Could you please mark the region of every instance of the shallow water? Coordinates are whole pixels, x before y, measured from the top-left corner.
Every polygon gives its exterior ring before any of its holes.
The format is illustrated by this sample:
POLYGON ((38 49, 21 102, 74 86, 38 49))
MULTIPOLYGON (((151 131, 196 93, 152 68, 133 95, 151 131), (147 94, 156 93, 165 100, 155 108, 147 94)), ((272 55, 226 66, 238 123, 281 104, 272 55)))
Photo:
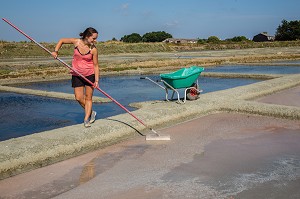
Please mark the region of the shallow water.
POLYGON ((278 133, 267 134, 244 139, 221 140, 215 141, 206 146, 204 154, 196 154, 192 162, 182 164, 175 168, 163 177, 162 181, 183 184, 191 182, 197 187, 189 187, 193 190, 197 190, 203 196, 214 195, 214 198, 299 198, 300 194, 299 188, 300 176, 300 144, 299 146, 300 136, 298 130, 282 129, 278 129, 278 133))
MULTIPOLYGON (((100 88, 124 105, 128 105, 129 103, 136 102, 155 100, 165 100, 165 91, 156 85, 147 80, 142 80, 139 78, 145 76, 115 76, 113 77, 101 77, 100 82, 100 88)), ((206 93, 235 87, 250 84, 257 82, 262 80, 249 79, 235 78, 214 78, 199 76, 199 82, 200 88, 203 89, 203 93, 206 93)), ((73 93, 73 89, 71 86, 70 80, 61 80, 63 81, 49 82, 34 83, 28 84, 18 85, 18 87, 25 88, 52 91, 69 93, 73 93)), ((150 78, 155 81, 160 79, 158 75, 146 75, 150 78)), ((94 94, 96 96, 104 97, 101 93, 96 90, 94 94)), ((185 89, 180 89, 179 91, 182 97, 185 89)))
MULTIPOLYGON (((27 95, 5 92, 0 92, 0 108, 1 110, 0 115, 1 119, 0 128, 0 141, 27 135, 39 132, 53 129, 82 123, 83 119, 83 109, 79 106, 77 102, 65 100, 49 98, 44 97, 27 95)), ((94 109, 99 113, 96 118, 104 118, 122 113, 122 109, 118 108, 115 104, 111 103, 99 104, 95 102, 94 109)))
MULTIPOLYGON (((2 120, 0 124, 0 141, 57 128, 82 123, 83 119, 83 109, 74 101, 63 100, 43 97, 26 95, 4 92, 0 92, 0 116, 2 120)), ((139 76, 116 76, 114 77, 102 77, 100 80, 100 88, 106 92, 123 105, 125 105, 130 111, 135 110, 127 105, 130 103, 153 100, 165 100, 165 91, 159 87, 147 80, 141 80, 139 76)), ((199 77, 199 83, 201 88, 206 93, 214 91, 226 89, 258 82, 258 80, 250 79, 228 79, 199 77)), ((70 85, 70 80, 65 80, 61 81, 49 82, 26 84, 17 86, 19 87, 42 90, 62 92, 69 93, 73 93, 73 89, 70 85)), ((114 103, 94 104, 93 109, 98 112, 97 118, 105 118, 126 112, 114 103)), ((101 93, 95 90, 95 96, 99 96, 104 97, 101 93)), ((159 75, 147 76, 155 79, 159 79, 159 75)), ((180 89, 182 97, 183 89, 180 89)))
POLYGON ((211 72, 230 73, 244 73, 263 74, 296 74, 300 73, 300 66, 271 66, 273 65, 267 66, 263 66, 255 65, 251 66, 241 65, 233 65, 235 66, 229 65, 223 65, 219 66, 211 68, 205 68, 205 72, 211 72))

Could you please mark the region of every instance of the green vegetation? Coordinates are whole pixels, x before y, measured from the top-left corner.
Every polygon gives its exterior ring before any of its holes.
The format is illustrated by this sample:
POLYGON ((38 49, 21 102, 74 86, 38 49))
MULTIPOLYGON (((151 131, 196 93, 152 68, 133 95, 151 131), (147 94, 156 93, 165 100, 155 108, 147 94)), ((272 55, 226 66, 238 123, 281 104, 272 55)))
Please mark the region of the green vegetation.
POLYGON ((161 42, 168 38, 172 38, 173 36, 171 34, 167 33, 164 31, 159 31, 157 32, 153 32, 147 33, 143 35, 142 40, 144 42, 161 42))
POLYGON ((250 41, 244 36, 237 36, 232 38, 226 39, 226 41, 237 42, 243 42, 250 41))
POLYGON ((222 41, 216 36, 210 36, 209 38, 208 36, 207 42, 210 43, 219 43, 222 41))
POLYGON ((211 36, 207 39, 198 39, 197 43, 200 44, 212 43, 217 44, 224 43, 222 44, 233 43, 242 44, 239 42, 245 42, 243 43, 247 42, 251 43, 251 41, 244 36, 236 36, 232 38, 226 39, 224 41, 220 40, 217 36, 211 36))
POLYGON ((142 41, 142 36, 141 38, 140 34, 136 33, 133 33, 129 35, 125 35, 125 36, 121 38, 121 41, 129 43, 138 43, 142 41))
POLYGON ((153 32, 145 33, 142 37, 141 35, 137 33, 133 33, 129 35, 126 35, 121 38, 121 41, 128 43, 132 43, 147 42, 161 42, 166 39, 168 38, 172 38, 172 35, 163 31, 156 31, 158 32, 153 32))
MULTIPOLYGON (((204 39, 203 42, 195 44, 178 44, 157 42, 155 43, 129 43, 113 41, 107 42, 100 42, 96 44, 100 55, 105 55, 125 53, 139 53, 162 52, 191 51, 214 50, 235 49, 258 48, 281 47, 285 47, 300 46, 300 40, 292 41, 259 42, 255 42, 247 40, 236 42, 229 40, 224 41, 220 40, 216 42, 208 42, 204 39)), ((0 59, 22 58, 37 57, 50 57, 48 53, 44 51, 33 42, 12 42, 0 41, 0 59)), ((73 45, 63 45, 59 52, 60 57, 72 56, 74 47, 73 45)), ((40 43, 50 50, 54 50, 56 43, 44 43, 40 43)))
MULTIPOLYGON (((298 22, 297 20, 288 22, 289 21, 283 20, 281 25, 278 26, 275 37, 275 40, 280 41, 288 41, 299 40, 300 38, 300 19, 298 22)), ((140 34, 136 33, 131 33, 133 34, 123 36, 120 41, 126 42, 129 43, 150 42, 161 42, 166 39, 168 38, 172 38, 174 37, 170 34, 163 31, 160 31, 156 32, 151 32, 147 33, 142 36, 140 34)), ((202 39, 198 38, 198 44, 212 43, 216 44, 224 42, 221 40, 216 36, 211 36, 206 39, 202 39)), ((236 36, 234 37, 229 39, 225 39, 225 43, 226 41, 235 42, 245 42, 250 41, 244 36, 236 36)))
MULTIPOLYGON (((250 50, 253 48, 264 48, 263 51, 273 48, 281 48, 300 47, 300 32, 299 27, 300 21, 294 21, 288 22, 283 20, 281 25, 278 27, 276 36, 278 41, 268 42, 254 42, 248 39, 244 36, 238 36, 225 40, 221 40, 216 36, 211 36, 206 39, 198 39, 198 43, 166 43, 162 41, 173 36, 163 31, 147 33, 141 37, 137 32, 130 35, 126 35, 119 41, 114 37, 111 41, 97 43, 96 46, 100 55, 108 55, 109 59, 105 60, 99 59, 102 72, 107 72, 138 71, 142 70, 152 72, 159 68, 165 69, 176 69, 184 66, 197 65, 209 66, 225 63, 244 63, 270 60, 299 59, 300 55, 297 53, 284 53, 279 50, 274 55, 273 49, 269 55, 260 55, 262 54, 253 55, 252 53, 241 56, 235 55, 223 58, 212 57, 208 58, 179 59, 175 57, 174 58, 154 56, 152 53, 166 52, 171 52, 175 55, 179 52, 184 52, 209 51, 204 53, 213 54, 212 50, 219 50, 240 49, 251 49, 247 52, 257 51, 257 49, 250 50), (123 54, 128 57, 132 53, 146 53, 142 56, 137 55, 132 59, 122 59, 121 56, 112 56, 115 54, 123 54)), ((0 79, 11 78, 18 78, 22 77, 27 78, 39 76, 45 78, 49 76, 63 75, 68 76, 70 71, 53 59, 50 55, 34 43, 29 41, 14 42, 0 41, 0 79)), ((73 54, 74 46, 65 44, 59 51, 59 57, 68 59, 67 63, 71 64, 71 57, 73 54)), ((44 46, 51 51, 54 50, 56 43, 51 43, 39 42, 44 46)), ((238 52, 247 51, 242 50, 238 52)))
POLYGON ((282 41, 300 40, 300 20, 291 21, 289 22, 285 20, 283 20, 281 25, 278 26, 277 31, 275 36, 275 40, 282 41))

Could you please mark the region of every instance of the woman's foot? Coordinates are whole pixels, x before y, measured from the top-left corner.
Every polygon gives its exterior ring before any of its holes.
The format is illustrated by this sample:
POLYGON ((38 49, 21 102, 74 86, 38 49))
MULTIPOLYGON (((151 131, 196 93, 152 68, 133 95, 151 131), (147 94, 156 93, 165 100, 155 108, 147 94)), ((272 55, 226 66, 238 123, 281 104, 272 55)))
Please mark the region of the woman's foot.
POLYGON ((85 128, 91 127, 91 125, 89 121, 87 120, 85 120, 84 123, 84 127, 87 127, 85 128))
POLYGON ((95 121, 97 113, 96 111, 92 111, 90 119, 90 121, 88 122, 93 123, 95 121))

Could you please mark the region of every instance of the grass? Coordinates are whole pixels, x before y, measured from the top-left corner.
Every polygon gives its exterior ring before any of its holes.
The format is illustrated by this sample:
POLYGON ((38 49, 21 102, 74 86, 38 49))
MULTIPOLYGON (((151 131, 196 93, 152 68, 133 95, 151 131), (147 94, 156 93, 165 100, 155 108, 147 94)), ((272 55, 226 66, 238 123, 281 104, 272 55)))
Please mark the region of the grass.
MULTIPOLYGON (((182 59, 152 56, 150 53, 165 52, 171 52, 174 54, 181 51, 200 51, 202 55, 206 53, 215 54, 206 50, 215 51, 229 49, 250 49, 255 48, 255 52, 259 48, 277 49, 276 47, 296 47, 300 46, 300 41, 291 41, 289 42, 262 42, 258 43, 254 42, 223 42, 216 44, 209 43, 199 44, 177 44, 155 43, 133 43, 111 42, 97 43, 97 47, 99 51, 99 55, 107 55, 111 58, 105 60, 99 59, 100 69, 101 72, 109 72, 136 71, 140 69, 147 72, 157 72, 157 70, 170 70, 193 65, 200 65, 206 67, 223 64, 249 63, 254 62, 262 62, 289 59, 300 59, 300 54, 284 53, 277 54, 273 52, 273 54, 260 54, 228 55, 224 57, 217 57, 182 59), (114 54, 122 54, 131 57, 130 53, 135 53, 134 59, 115 59, 114 54), (138 53, 146 53, 146 56, 142 56, 138 53)), ((48 53, 44 51, 34 43, 30 42, 10 42, 0 41, 0 79, 23 77, 28 77, 43 76, 41 77, 60 75, 68 75, 70 71, 57 61, 53 60, 48 53), (47 58, 45 59, 36 59, 23 61, 22 58, 47 58)), ((64 45, 59 52, 59 57, 71 57, 73 53, 73 45, 64 45)), ((55 48, 55 43, 42 43, 42 45, 51 50, 55 48)), ((65 61, 70 65, 72 61, 65 61)))
MULTIPOLYGON (((96 44, 99 54, 106 55, 112 54, 129 53, 137 53, 158 52, 170 52, 174 50, 171 47, 163 43, 134 43, 112 42, 100 42, 96 44)), ((0 41, 0 59, 15 58, 43 57, 49 57, 49 54, 43 50, 33 42, 10 42, 0 41)), ((59 51, 59 56, 72 56, 74 47, 73 45, 64 44, 59 51)), ((56 43, 46 43, 42 42, 41 44, 45 47, 51 51, 54 50, 56 43)))
MULTIPOLYGON (((178 44, 156 43, 134 43, 112 42, 100 42, 96 45, 100 54, 105 55, 115 54, 130 53, 138 53, 161 52, 191 51, 215 50, 234 49, 256 48, 279 47, 285 47, 300 46, 300 41, 272 42, 254 42, 250 41, 246 42, 227 42, 223 41, 219 43, 190 44, 178 44)), ((0 41, 0 59, 17 58, 42 57, 49 57, 48 53, 44 51, 33 42, 12 42, 0 41)), ((59 56, 72 56, 74 45, 63 45, 59 52, 59 56)), ((54 50, 56 43, 49 43, 41 42, 41 44, 51 51, 54 50)))

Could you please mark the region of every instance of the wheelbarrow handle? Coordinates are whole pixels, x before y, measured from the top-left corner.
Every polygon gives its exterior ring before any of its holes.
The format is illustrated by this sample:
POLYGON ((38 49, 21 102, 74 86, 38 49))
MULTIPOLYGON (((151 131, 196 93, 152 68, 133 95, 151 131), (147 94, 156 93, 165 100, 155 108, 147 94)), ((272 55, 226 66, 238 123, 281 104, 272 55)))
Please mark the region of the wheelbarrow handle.
POLYGON ((140 79, 146 79, 150 81, 158 86, 164 90, 165 90, 165 87, 164 87, 157 83, 157 82, 161 82, 161 80, 157 80, 155 81, 151 79, 148 77, 140 77, 140 79))

